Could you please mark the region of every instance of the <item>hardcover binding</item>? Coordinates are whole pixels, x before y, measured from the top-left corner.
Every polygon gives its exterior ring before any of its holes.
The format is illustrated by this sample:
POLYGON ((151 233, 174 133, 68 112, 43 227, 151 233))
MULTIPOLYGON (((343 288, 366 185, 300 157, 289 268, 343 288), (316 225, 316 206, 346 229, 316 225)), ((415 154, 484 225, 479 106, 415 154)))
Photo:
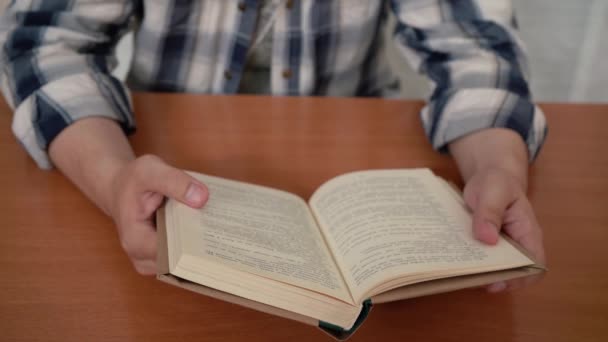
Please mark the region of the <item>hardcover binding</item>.
POLYGON ((157 279, 166 283, 210 297, 266 313, 297 321, 309 325, 318 327, 322 331, 328 334, 338 340, 344 340, 351 336, 363 322, 368 315, 372 305, 370 299, 364 303, 363 308, 353 327, 349 330, 306 316, 247 299, 189 281, 170 274, 169 265, 165 215, 163 206, 156 212, 156 220, 158 247, 157 250, 157 279))
MULTIPOLYGON (((165 215, 165 207, 161 205, 156 214, 156 221, 158 246, 157 255, 157 279, 166 283, 217 299, 266 313, 301 322, 305 324, 314 326, 338 340, 346 340, 358 329, 368 316, 374 304, 384 303, 434 294, 487 285, 497 282, 528 276, 545 272, 546 268, 538 263, 529 266, 500 271, 491 272, 434 280, 398 288, 375 296, 365 301, 362 305, 363 309, 352 328, 347 330, 337 326, 309 317, 247 299, 185 280, 170 274, 169 265, 165 215)), ((506 236, 508 242, 512 244, 532 260, 535 261, 527 251, 506 236)))
POLYGON ((340 327, 323 321, 319 321, 318 326, 321 330, 325 332, 335 338, 342 341, 348 339, 351 335, 355 333, 357 329, 361 326, 368 316, 373 306, 372 301, 369 299, 362 303, 362 310, 359 316, 356 320, 352 328, 347 330, 340 327))

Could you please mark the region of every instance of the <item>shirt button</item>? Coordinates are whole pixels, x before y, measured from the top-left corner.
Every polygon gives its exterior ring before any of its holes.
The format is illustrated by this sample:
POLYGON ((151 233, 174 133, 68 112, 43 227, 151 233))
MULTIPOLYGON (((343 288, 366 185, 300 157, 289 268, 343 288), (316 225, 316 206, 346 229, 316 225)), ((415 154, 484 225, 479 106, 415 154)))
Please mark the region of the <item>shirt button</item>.
POLYGON ((282 71, 282 74, 283 78, 287 79, 291 78, 292 74, 292 73, 291 69, 286 69, 282 71))
POLYGON ((294 4, 294 1, 292 0, 288 0, 286 3, 286 8, 288 9, 292 9, 294 4))
POLYGON ((232 72, 230 70, 226 70, 224 73, 224 75, 225 79, 230 80, 232 79, 232 72))
POLYGON ((244 2, 240 2, 238 5, 238 9, 241 11, 245 11, 247 7, 246 3, 244 2))

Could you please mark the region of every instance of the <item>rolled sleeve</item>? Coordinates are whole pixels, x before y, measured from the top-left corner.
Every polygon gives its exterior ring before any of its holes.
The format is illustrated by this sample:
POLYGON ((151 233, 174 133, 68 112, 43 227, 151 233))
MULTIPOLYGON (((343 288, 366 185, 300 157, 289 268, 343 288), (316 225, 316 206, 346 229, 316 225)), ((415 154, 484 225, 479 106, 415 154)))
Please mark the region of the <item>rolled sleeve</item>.
POLYGON ((111 70, 116 63, 113 53, 116 43, 128 28, 133 8, 128 1, 91 2, 87 1, 23 1, 12 3, 0 20, 0 41, 3 46, 1 65, 0 84, 3 93, 14 112, 12 127, 13 133, 40 167, 48 170, 52 165, 47 150, 54 138, 75 121, 89 117, 105 117, 117 121, 128 135, 135 129, 129 93, 125 85, 111 74, 111 70))
POLYGON ((16 108, 13 119, 12 128, 14 134, 37 164, 45 170, 53 167, 47 153, 49 145, 60 132, 74 122, 80 119, 90 117, 104 117, 114 120, 119 123, 125 133, 129 134, 134 131, 135 126, 126 90, 119 81, 104 75, 76 74, 45 85, 26 99, 16 108))
POLYGON ((541 109, 526 98, 501 89, 463 89, 434 100, 424 107, 421 113, 421 117, 426 133, 434 148, 441 152, 447 152, 449 143, 471 133, 490 128, 504 128, 513 130, 520 136, 527 146, 529 154, 529 160, 533 161, 539 152, 545 138, 547 128, 544 115, 541 109))
POLYGON ((542 110, 533 103, 528 84, 528 68, 524 48, 515 28, 515 20, 510 0, 475 0, 430 2, 421 0, 393 0, 391 4, 398 21, 394 36, 398 49, 412 66, 431 80, 433 91, 428 103, 421 111, 421 117, 425 131, 434 148, 445 153, 449 143, 468 134, 488 128, 502 128, 514 130, 527 145, 530 162, 538 155, 546 135, 547 125, 542 110))

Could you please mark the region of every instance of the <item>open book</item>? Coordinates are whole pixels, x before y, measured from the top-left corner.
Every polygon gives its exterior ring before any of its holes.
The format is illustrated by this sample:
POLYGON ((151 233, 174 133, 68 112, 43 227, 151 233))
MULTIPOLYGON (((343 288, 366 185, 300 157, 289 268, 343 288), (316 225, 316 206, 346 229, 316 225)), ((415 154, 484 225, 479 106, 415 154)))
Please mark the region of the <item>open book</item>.
POLYGON ((471 216, 459 194, 446 182, 427 169, 361 171, 342 175, 328 181, 316 190, 308 202, 293 194, 275 189, 196 173, 190 173, 209 187, 210 199, 202 209, 193 209, 169 199, 157 219, 159 234, 159 279, 215 297, 344 333, 358 325, 366 315, 371 302, 378 303, 485 284, 540 272, 544 269, 503 236, 495 247, 484 245, 473 238, 471 216))

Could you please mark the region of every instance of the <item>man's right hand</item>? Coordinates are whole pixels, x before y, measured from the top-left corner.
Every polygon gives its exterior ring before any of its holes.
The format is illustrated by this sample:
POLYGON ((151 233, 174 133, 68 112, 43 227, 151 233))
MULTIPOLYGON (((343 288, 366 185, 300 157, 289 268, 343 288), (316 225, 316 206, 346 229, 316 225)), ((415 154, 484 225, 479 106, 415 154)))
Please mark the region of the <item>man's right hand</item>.
POLYGON ((91 117, 79 120, 66 128, 54 139, 49 148, 49 154, 54 164, 88 197, 105 213, 112 217, 117 227, 121 244, 138 272, 142 274, 154 274, 156 270, 156 234, 154 224, 154 211, 162 204, 164 196, 172 198, 192 207, 199 208, 207 202, 208 190, 204 185, 186 173, 163 162, 160 158, 149 155, 136 158, 124 134, 116 122, 100 117, 91 117))
POLYGON ((111 202, 108 209, 117 227, 122 247, 130 258, 135 268, 140 274, 149 275, 156 273, 156 251, 157 241, 154 220, 155 212, 163 202, 165 197, 169 197, 194 208, 200 208, 205 204, 208 198, 208 191, 205 185, 183 171, 170 166, 154 155, 145 155, 134 160, 123 167, 115 174, 111 184, 111 202))

